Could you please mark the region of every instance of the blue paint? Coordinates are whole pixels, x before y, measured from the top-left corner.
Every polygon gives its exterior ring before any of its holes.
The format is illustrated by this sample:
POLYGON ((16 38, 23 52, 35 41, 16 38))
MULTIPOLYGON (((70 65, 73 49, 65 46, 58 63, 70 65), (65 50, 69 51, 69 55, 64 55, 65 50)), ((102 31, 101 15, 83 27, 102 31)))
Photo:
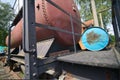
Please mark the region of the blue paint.
POLYGON ((86 30, 85 31, 82 35, 81 39, 83 44, 88 50, 95 51, 102 50, 103 49, 108 45, 109 41, 109 36, 107 32, 103 29, 99 27, 91 27, 86 30))
POLYGON ((5 53, 5 48, 7 47, 3 46, 0 46, 0 54, 5 53))

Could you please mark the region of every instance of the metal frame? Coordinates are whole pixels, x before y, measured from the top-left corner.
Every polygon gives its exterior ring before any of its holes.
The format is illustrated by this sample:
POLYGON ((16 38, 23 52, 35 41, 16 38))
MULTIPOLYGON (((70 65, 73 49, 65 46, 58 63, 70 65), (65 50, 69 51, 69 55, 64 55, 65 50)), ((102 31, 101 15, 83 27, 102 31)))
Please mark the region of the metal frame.
MULTIPOLYGON (((74 20, 83 24, 83 23, 76 18, 70 14, 68 13, 53 2, 51 1, 53 0, 45 0, 48 2, 52 5, 54 6, 69 16, 70 16, 72 32, 65 30, 64 30, 57 28, 47 25, 44 25, 39 23, 35 23, 35 18, 34 1, 36 0, 24 0, 23 5, 23 20, 24 24, 23 31, 23 41, 22 39, 23 43, 22 42, 23 46, 23 50, 25 51, 25 79, 31 79, 33 80, 38 79, 38 75, 42 73, 51 68, 56 68, 56 65, 60 64, 59 63, 54 61, 56 61, 56 58, 48 58, 44 60, 37 60, 37 55, 36 42, 36 38, 35 27, 36 25, 40 27, 42 27, 48 29, 59 31, 73 35, 74 50, 76 54, 75 38, 75 35, 80 36, 82 36, 76 33, 74 33, 73 19, 74 20)), ((113 23, 115 35, 116 37, 117 47, 119 47, 120 43, 120 36, 118 35, 120 32, 120 23, 117 22, 120 22, 120 13, 119 14, 120 6, 120 1, 118 0, 112 0, 113 4, 112 3, 113 7, 112 5, 113 13, 113 23), (119 16, 119 17, 115 17, 118 16, 119 16)), ((11 29, 12 25, 9 29, 8 52, 8 62, 10 58, 10 47, 11 29)))
POLYGON ((11 28, 13 27, 12 24, 9 28, 8 35, 9 35, 8 40, 8 53, 7 64, 10 65, 10 61, 11 53, 10 48, 11 50, 11 43, 10 45, 11 41, 11 28))
MULTIPOLYGON (((37 74, 39 74, 40 72, 39 73, 36 71, 38 70, 36 69, 42 68, 38 71, 45 71, 43 70, 45 65, 44 64, 41 68, 40 65, 39 68, 37 68, 37 59, 36 44, 35 28, 35 25, 40 26, 38 27, 42 26, 44 28, 55 30, 63 32, 70 34, 72 34, 73 35, 73 39, 75 52, 76 52, 75 42, 75 38, 74 35, 78 35, 79 34, 74 33, 73 22, 73 20, 77 21, 83 24, 83 23, 76 18, 72 16, 72 15, 68 13, 63 9, 61 8, 53 2, 51 1, 53 0, 45 0, 49 3, 63 12, 69 16, 70 16, 71 24, 72 32, 71 32, 57 28, 46 25, 41 24, 37 23, 35 23, 35 18, 34 5, 34 1, 36 0, 24 0, 24 27, 23 31, 24 29, 23 33, 24 31, 23 39, 24 51, 26 52, 25 57, 25 69, 26 67, 25 71, 26 73, 25 75, 25 79, 36 79, 38 78, 37 74)), ((120 21, 118 17, 117 19, 119 21, 120 21)), ((50 63, 48 67, 52 66, 50 65, 50 63)), ((118 33, 119 32, 115 33, 118 34, 118 33)), ((38 62, 41 63, 41 61, 38 62)), ((120 14, 115 14, 118 15, 120 14)), ((119 27, 118 29, 120 29, 119 27)), ((117 30, 116 28, 115 30, 117 30)), ((113 7, 114 9, 114 6, 113 7)))
POLYGON ((24 0, 23 5, 23 22, 24 26, 23 31, 23 41, 22 39, 23 43, 23 49, 25 53, 25 79, 29 79, 33 80, 38 79, 38 73, 37 66, 38 68, 37 63, 37 56, 36 43, 36 39, 35 24, 35 12, 34 8, 35 10, 34 6, 35 0, 24 0))
MULTIPOLYGON (((116 42, 116 47, 120 49, 120 0, 112 0, 112 13, 113 23, 112 21, 113 24, 115 36, 116 42)), ((119 52, 120 52, 120 51, 119 50, 119 52)))
MULTIPOLYGON (((71 24, 71 26, 72 32, 65 30, 64 30, 57 28, 46 25, 41 24, 37 23, 35 23, 35 17, 34 2, 36 0, 24 0, 23 11, 23 19, 24 24, 23 33, 24 31, 23 36, 23 49, 25 53, 26 51, 25 56, 25 79, 37 79, 38 77, 37 73, 38 75, 40 72, 38 74, 37 69, 42 68, 39 70, 45 69, 41 67, 38 68, 37 63, 37 57, 36 42, 36 38, 35 27, 36 25, 40 27, 41 25, 44 28, 55 30, 63 32, 70 34, 74 35, 73 36, 74 50, 76 54, 75 36, 76 35, 80 36, 79 34, 75 33, 74 34, 73 20, 76 20, 77 22, 80 21, 78 22, 83 23, 76 18, 72 16, 72 15, 68 13, 57 5, 50 0, 45 0, 47 1, 51 4, 56 7, 63 12, 69 16, 70 16, 71 24)), ((50 68, 50 63, 49 66, 50 68)))
MULTIPOLYGON (((112 0, 112 17, 113 21, 112 21, 114 29, 115 36, 116 48, 116 49, 119 53, 117 54, 120 54, 120 0, 112 0)), ((120 68, 119 70, 119 77, 120 75, 120 68)), ((120 77, 119 78, 120 80, 120 77)))

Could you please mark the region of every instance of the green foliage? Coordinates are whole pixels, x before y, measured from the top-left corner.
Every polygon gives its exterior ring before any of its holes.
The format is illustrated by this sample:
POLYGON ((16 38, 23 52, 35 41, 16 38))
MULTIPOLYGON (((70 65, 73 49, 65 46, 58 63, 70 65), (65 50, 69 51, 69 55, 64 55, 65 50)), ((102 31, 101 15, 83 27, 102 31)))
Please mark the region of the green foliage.
POLYGON ((11 4, 5 3, 0 2, 0 28, 5 29, 7 29, 9 25, 9 22, 13 20, 14 16, 13 11, 10 5, 11 4))
POLYGON ((5 39, 8 33, 8 29, 10 21, 12 21, 14 17, 13 11, 10 5, 11 4, 6 3, 2 3, 0 0, 0 45, 3 46, 5 45, 5 39))
POLYGON ((115 44, 115 36, 110 34, 109 37, 110 35, 110 44, 113 45, 115 44))
POLYGON ((2 28, 0 28, 0 46, 5 46, 5 39, 8 34, 6 30, 2 28))
MULTIPOLYGON (((103 20, 104 25, 106 26, 107 24, 112 22, 112 18, 110 17, 112 17, 111 13, 111 9, 110 9, 107 8, 111 8, 111 1, 109 0, 95 0, 96 6, 96 10, 98 14, 97 14, 99 18, 99 12, 106 9, 109 9, 108 10, 102 12, 103 20)), ((91 3, 90 0, 75 0, 76 4, 81 7, 80 8, 79 10, 81 15, 82 21, 86 21, 92 19, 93 19, 92 11, 91 7, 91 3)))
POLYGON ((92 11, 90 5, 91 7, 90 2, 89 0, 75 0, 77 5, 80 6, 80 9, 79 9, 82 20, 85 21, 93 18, 92 15, 92 11))

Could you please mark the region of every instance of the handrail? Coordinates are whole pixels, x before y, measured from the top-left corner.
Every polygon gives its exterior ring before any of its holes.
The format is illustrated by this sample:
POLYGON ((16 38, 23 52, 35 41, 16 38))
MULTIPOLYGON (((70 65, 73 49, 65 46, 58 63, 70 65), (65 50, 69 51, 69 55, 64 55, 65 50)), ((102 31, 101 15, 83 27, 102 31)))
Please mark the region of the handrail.
POLYGON ((19 10, 21 9, 19 5, 20 4, 19 0, 15 0, 13 4, 12 9, 14 10, 15 14, 18 14, 19 10))
POLYGON ((72 17, 73 19, 74 20, 78 22, 76 23, 81 23, 82 24, 86 27, 88 26, 85 24, 77 18, 74 16, 73 16, 69 13, 63 9, 51 0, 46 0, 47 2, 51 4, 51 5, 55 7, 67 15, 72 17))
POLYGON ((13 10, 16 4, 17 0, 15 0, 15 1, 14 3, 12 8, 13 10))

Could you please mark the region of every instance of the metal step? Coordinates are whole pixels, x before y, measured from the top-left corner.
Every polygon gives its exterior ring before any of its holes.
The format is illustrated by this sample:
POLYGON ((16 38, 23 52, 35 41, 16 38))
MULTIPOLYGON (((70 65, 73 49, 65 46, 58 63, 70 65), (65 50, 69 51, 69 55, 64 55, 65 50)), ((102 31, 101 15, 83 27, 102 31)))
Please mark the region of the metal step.
POLYGON ((97 51, 82 51, 75 53, 73 53, 73 54, 60 57, 57 58, 58 61, 61 61, 71 63, 83 65, 96 66, 100 67, 115 68, 119 68, 120 66, 120 65, 117 58, 116 57, 116 52, 115 54, 114 49, 109 49, 111 50, 97 51))

